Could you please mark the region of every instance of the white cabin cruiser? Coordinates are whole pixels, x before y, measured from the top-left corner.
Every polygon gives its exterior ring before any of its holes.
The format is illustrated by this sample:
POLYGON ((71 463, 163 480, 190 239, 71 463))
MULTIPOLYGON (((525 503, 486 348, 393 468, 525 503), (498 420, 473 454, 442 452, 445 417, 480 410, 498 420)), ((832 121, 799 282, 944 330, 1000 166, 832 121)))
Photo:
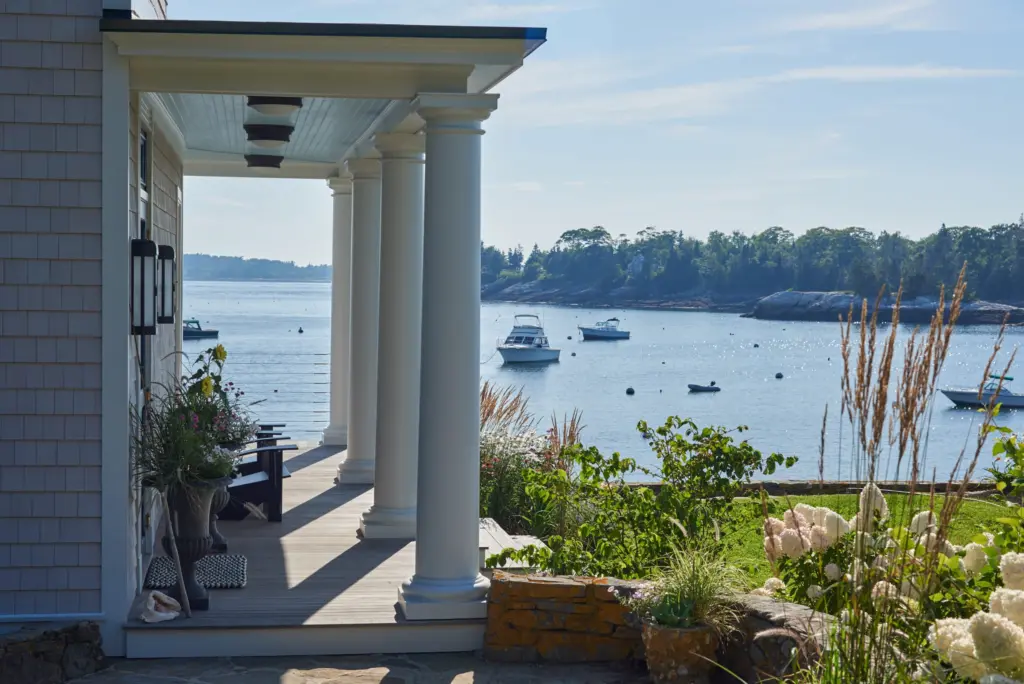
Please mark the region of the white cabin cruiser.
POLYGON ((964 388, 942 389, 942 393, 958 407, 970 407, 974 408, 987 407, 991 401, 996 396, 995 403, 1006 409, 1024 408, 1024 394, 1017 394, 1010 390, 1008 384, 1014 378, 1007 376, 990 375, 988 380, 982 385, 981 390, 970 388, 964 388))
POLYGON ((542 363, 559 361, 560 350, 556 348, 551 348, 538 316, 530 314, 515 315, 513 329, 504 341, 498 344, 497 349, 506 364, 517 363, 542 363))
POLYGON ((629 339, 630 335, 629 331, 619 329, 619 319, 615 318, 611 318, 607 320, 599 322, 591 326, 577 326, 585 341, 594 340, 614 340, 629 339))

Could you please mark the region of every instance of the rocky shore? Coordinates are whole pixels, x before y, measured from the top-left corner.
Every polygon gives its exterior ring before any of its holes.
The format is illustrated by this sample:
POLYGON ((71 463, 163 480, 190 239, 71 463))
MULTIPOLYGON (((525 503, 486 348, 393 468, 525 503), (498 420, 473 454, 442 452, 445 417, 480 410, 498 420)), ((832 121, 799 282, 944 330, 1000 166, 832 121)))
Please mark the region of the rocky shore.
MULTIPOLYGON (((745 316, 763 320, 814 321, 835 322, 842 316, 846 317, 852 305, 858 318, 863 297, 851 293, 833 292, 808 292, 786 291, 776 293, 759 300, 745 316)), ((1012 324, 1024 323, 1024 308, 1003 304, 977 300, 963 303, 958 323, 965 325, 984 324, 1000 324, 1005 320, 1012 324)), ((936 297, 918 297, 903 300, 900 309, 900 322, 915 324, 928 324, 939 305, 936 297)), ((895 300, 891 297, 886 297, 879 304, 878 318, 883 321, 890 320, 895 300)), ((874 302, 869 300, 869 306, 873 307, 874 302)), ((945 306, 948 313, 949 303, 945 306)))
MULTIPOLYGON (((481 297, 483 301, 554 305, 595 308, 617 308, 738 313, 746 317, 765 320, 834 322, 848 314, 852 304, 858 317, 862 300, 861 296, 844 292, 813 292, 785 291, 762 297, 751 295, 723 295, 706 292, 695 292, 657 296, 644 293, 633 287, 623 287, 607 290, 549 280, 510 283, 499 281, 482 286, 481 297)), ((985 324, 1001 324, 1005 317, 1011 325, 1024 323, 1024 308, 1008 304, 976 300, 962 304, 959 322, 964 325, 985 324)), ((912 324, 928 324, 938 305, 937 297, 918 297, 903 300, 900 317, 902 322, 912 324)), ((878 317, 883 321, 890 320, 894 299, 890 297, 881 300, 878 317)))
POLYGON ((626 308, 637 309, 750 313, 757 300, 756 296, 723 296, 699 292, 657 296, 646 295, 631 287, 622 287, 607 291, 597 288, 546 281, 518 282, 512 285, 499 281, 481 287, 482 301, 524 303, 599 308, 626 308))

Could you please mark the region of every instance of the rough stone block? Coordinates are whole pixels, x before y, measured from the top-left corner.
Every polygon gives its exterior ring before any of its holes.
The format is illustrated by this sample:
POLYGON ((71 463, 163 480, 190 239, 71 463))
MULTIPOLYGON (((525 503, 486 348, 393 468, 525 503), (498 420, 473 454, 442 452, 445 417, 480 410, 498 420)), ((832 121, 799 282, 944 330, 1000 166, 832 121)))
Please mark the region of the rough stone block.
POLYGON ((629 642, 608 637, 583 633, 561 632, 543 632, 538 635, 536 647, 541 658, 549 661, 569 663, 578 662, 594 662, 630 659, 634 648, 629 642))

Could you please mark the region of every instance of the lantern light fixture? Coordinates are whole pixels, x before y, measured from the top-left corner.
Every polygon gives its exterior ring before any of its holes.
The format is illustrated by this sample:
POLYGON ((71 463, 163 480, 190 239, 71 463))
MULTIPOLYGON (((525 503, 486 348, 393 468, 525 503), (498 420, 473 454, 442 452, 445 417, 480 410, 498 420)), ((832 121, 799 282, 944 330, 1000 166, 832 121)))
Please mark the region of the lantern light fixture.
POLYGON ((159 268, 158 285, 158 301, 157 322, 161 324, 173 324, 175 320, 175 296, 176 292, 175 275, 175 252, 172 246, 166 245, 158 245, 158 264, 159 268))
POLYGON ((304 105, 301 97, 255 96, 247 96, 247 105, 251 108, 264 116, 277 117, 288 117, 295 113, 304 105))
POLYGON ((281 147, 290 141, 290 137, 295 127, 289 125, 267 124, 244 124, 244 129, 246 132, 248 141, 257 147, 268 149, 273 149, 281 147))
POLYGON ((157 266, 157 246, 154 241, 143 239, 132 239, 130 248, 131 258, 131 332, 135 335, 156 335, 156 288, 157 266))
POLYGON ((280 169, 283 157, 276 155, 250 154, 246 154, 245 159, 249 168, 274 169, 280 169))

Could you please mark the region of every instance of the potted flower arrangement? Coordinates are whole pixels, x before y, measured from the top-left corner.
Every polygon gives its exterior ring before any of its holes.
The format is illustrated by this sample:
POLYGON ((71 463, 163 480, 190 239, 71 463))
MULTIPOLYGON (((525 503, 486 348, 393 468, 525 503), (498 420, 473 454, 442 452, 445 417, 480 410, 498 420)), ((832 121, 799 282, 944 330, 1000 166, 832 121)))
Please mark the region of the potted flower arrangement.
MULTIPOLYGON (((249 407, 243 403, 244 392, 232 382, 223 380, 223 370, 228 355, 223 345, 219 344, 199 354, 190 375, 185 382, 189 392, 201 394, 210 398, 199 420, 214 433, 214 439, 219 446, 233 452, 237 452, 254 439, 258 431, 258 425, 249 412, 249 407)), ((228 504, 230 500, 227 483, 215 489, 210 509, 210 533, 213 539, 212 552, 225 553, 228 549, 228 543, 217 527, 218 515, 228 504)))
POLYGON ((670 565, 657 578, 622 593, 619 598, 641 622, 647 665, 653 682, 667 682, 705 684, 716 661, 716 652, 721 639, 736 630, 740 617, 737 599, 743 588, 743 574, 735 568, 728 566, 716 555, 705 549, 676 550, 670 565))
POLYGON ((211 506, 215 494, 227 486, 234 471, 237 458, 234 452, 220 445, 224 434, 214 426, 215 417, 223 410, 223 396, 218 393, 219 377, 213 378, 206 358, 199 362, 199 368, 173 386, 161 386, 144 409, 133 414, 132 460, 136 482, 159 491, 165 497, 172 535, 164 540, 165 549, 180 560, 182 583, 171 595, 196 610, 209 609, 209 599, 206 589, 195 580, 195 563, 210 552, 213 545, 210 528, 211 506))

